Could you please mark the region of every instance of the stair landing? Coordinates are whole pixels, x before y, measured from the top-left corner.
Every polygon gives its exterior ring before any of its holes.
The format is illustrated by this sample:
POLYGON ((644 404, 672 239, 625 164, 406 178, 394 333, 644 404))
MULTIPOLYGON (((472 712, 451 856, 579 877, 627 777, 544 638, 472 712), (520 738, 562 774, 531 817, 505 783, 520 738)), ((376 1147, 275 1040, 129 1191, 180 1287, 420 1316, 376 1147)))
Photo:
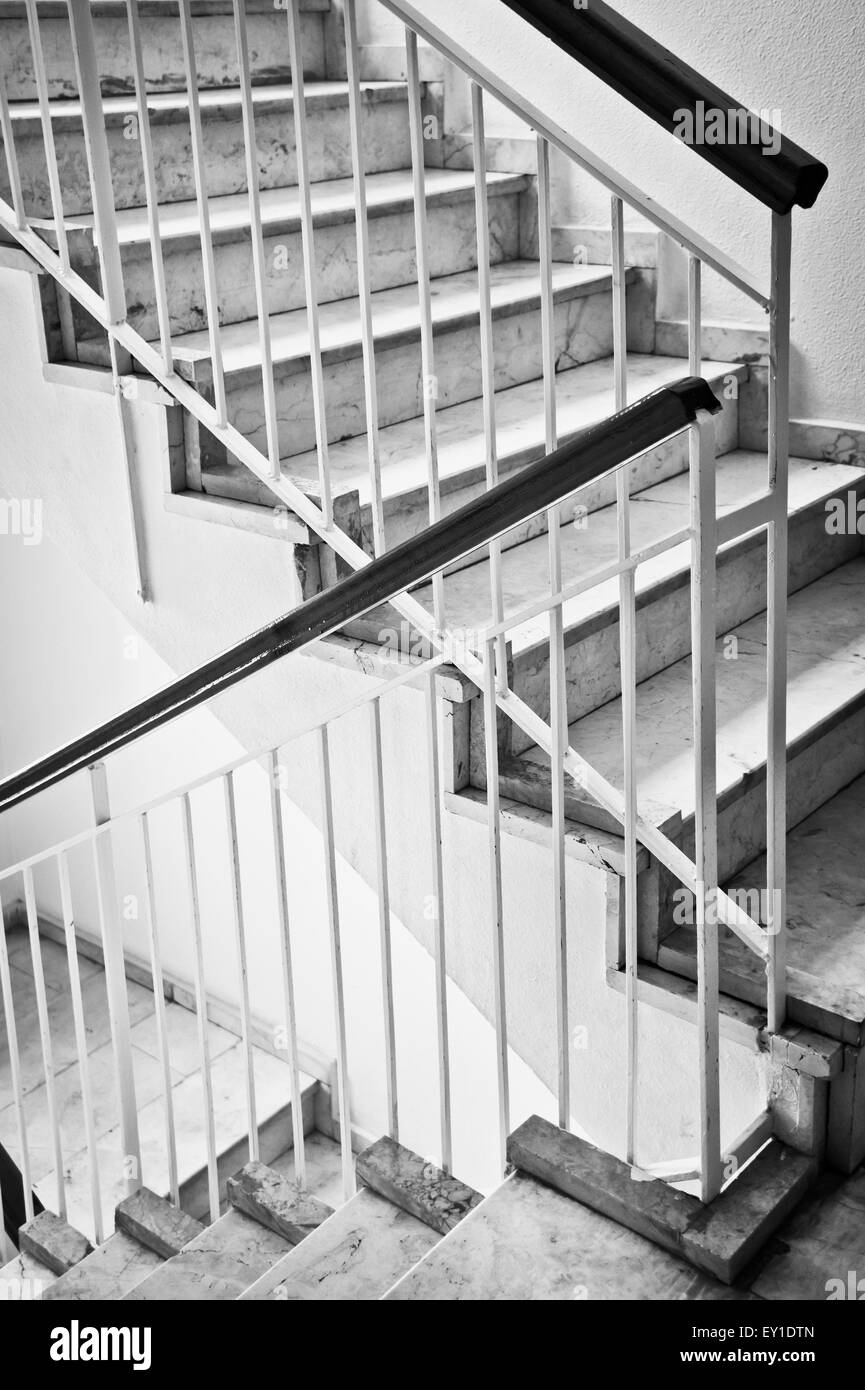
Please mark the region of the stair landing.
MULTIPOLYGON (((792 830, 788 836, 787 958, 788 1010, 791 1020, 844 1042, 860 1046, 865 1040, 865 904, 862 891, 862 828, 865 815, 865 777, 859 777, 792 830)), ((765 980, 758 959, 723 925, 720 929, 721 989, 734 997, 765 1007, 765 980)), ((692 926, 680 926, 661 943, 657 964, 667 970, 694 979, 696 967, 696 943, 692 926)), ((761 855, 737 874, 728 888, 755 893, 766 887, 766 859, 761 855)))

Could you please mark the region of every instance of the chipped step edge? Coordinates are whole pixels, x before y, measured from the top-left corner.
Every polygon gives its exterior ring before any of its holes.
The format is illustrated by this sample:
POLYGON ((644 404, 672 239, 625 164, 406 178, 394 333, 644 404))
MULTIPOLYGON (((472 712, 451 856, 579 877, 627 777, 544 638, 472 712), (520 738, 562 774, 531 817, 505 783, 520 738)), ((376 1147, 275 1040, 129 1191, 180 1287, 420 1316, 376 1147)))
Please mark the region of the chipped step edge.
MULTIPOLYGON (((751 1051, 766 1052, 775 1060, 795 1071, 822 1080, 830 1080, 840 1075, 843 1067, 843 1043, 795 1023, 785 1024, 780 1034, 770 1034, 767 1028, 765 1011, 750 1003, 722 993, 719 999, 721 1035, 730 1041, 751 1051)), ((665 969, 640 962, 638 982, 638 996, 641 1002, 696 1024, 697 987, 694 981, 665 969)), ((625 991, 625 971, 610 966, 606 971, 607 985, 621 994, 625 991)))
MULTIPOLYGON (((389 680, 403 676, 410 667, 418 664, 410 655, 385 646, 355 638, 336 634, 316 640, 301 650, 304 655, 327 661, 363 674, 389 680)), ((480 693, 478 687, 455 667, 443 663, 434 673, 439 696, 457 705, 474 699, 480 693)), ((409 688, 424 688, 429 677, 421 672, 415 681, 405 681, 409 688)))
POLYGON ((185 1245, 205 1229, 202 1223, 180 1210, 148 1188, 142 1187, 139 1191, 116 1205, 115 1214, 117 1228, 165 1259, 169 1259, 180 1252, 185 1245))
MULTIPOLYGON (((115 391, 113 376, 110 368, 70 362, 45 362, 42 368, 43 379, 46 383, 114 395, 115 391)), ((119 380, 122 395, 125 400, 174 408, 178 403, 175 397, 151 378, 135 375, 120 375, 119 380)))
POLYGON ((44 1211, 21 1227, 19 1234, 20 1248, 30 1253, 56 1275, 61 1276, 89 1254, 93 1248, 86 1236, 59 1217, 48 1211, 44 1211))
POLYGON ((612 1155, 534 1115, 508 1138, 508 1159, 520 1170, 665 1249, 728 1285, 733 1282, 806 1193, 818 1173, 818 1162, 773 1140, 736 1180, 708 1205, 658 1179, 634 1181, 634 1168, 612 1155), (748 1199, 755 1190, 764 1190, 767 1165, 787 1169, 777 1200, 768 1210, 751 1209, 748 1199))
POLYGON ((356 1173, 362 1183, 442 1235, 455 1228, 466 1215, 483 1200, 482 1195, 392 1139, 384 1137, 362 1152, 356 1160, 356 1173))
POLYGON ((293 1245, 298 1244, 333 1214, 333 1208, 310 1194, 302 1191, 293 1183, 263 1163, 251 1162, 227 1180, 227 1195, 232 1207, 270 1229, 293 1245))
POLYGON ((318 541, 317 537, 312 537, 308 527, 295 515, 285 508, 263 506, 191 490, 164 494, 164 507, 167 512, 194 520, 227 526, 233 529, 297 545, 307 545, 318 541))

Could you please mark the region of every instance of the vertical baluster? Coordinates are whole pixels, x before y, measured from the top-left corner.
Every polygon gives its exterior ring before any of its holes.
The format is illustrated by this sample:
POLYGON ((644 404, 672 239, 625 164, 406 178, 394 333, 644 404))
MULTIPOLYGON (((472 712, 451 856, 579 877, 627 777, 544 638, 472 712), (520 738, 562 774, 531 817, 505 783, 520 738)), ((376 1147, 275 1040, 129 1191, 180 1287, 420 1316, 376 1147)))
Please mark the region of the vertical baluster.
POLYGON ((244 140, 250 224, 250 232, 259 334, 259 344, 269 465, 272 478, 280 478, 280 460, 278 420, 266 278, 266 264, 261 213, 254 113, 250 69, 246 14, 243 0, 233 0, 244 140))
POLYGON ((510 1111, 505 976, 501 838, 495 660, 495 641, 486 643, 484 658, 484 726, 488 817, 488 842, 491 907, 493 983, 499 1132, 499 1170, 504 1175, 507 1165, 507 1141, 510 1130, 510 1111))
POLYGON ((228 423, 227 405, 220 335, 218 287, 212 237, 208 196, 204 144, 198 87, 190 0, 179 0, 179 11, 189 112, 192 157, 202 257, 202 267, 213 378, 214 398, 218 425, 222 427, 228 423))
POLYGON ((26 215, 20 178, 20 174, 9 106, 5 86, 5 78, 0 77, 0 136, 2 136, 16 226, 19 230, 26 227, 26 215))
MULTIPOLYGON (((619 581, 620 651, 624 754, 625 845, 625 943, 627 1086, 626 1147, 628 1162, 636 1164, 638 1033, 638 979, 636 793, 636 628, 635 569, 621 573, 619 581)), ((614 196, 611 209, 611 233, 613 289, 614 398, 616 411, 622 410, 627 404, 626 285, 623 215, 622 200, 614 196)), ((631 555, 629 467, 619 468, 616 476, 617 498, 618 555, 621 562, 631 555)))
MULTIPOLYGON (((428 504, 430 524, 439 521, 441 514, 441 495, 439 473, 436 412, 437 380, 435 373, 435 358, 426 195, 424 140, 417 34, 406 28, 406 58, 417 268, 419 300, 422 386, 427 469, 428 504)), ((432 577, 435 621, 439 630, 445 627, 444 576, 440 572, 432 577)))
MULTIPOLYGON (((488 490, 499 482, 498 469, 495 390, 495 364, 493 331, 489 209, 487 184, 485 120, 482 88, 473 82, 471 89, 473 152, 478 264, 482 393, 486 465, 486 482, 488 490)), ((504 616, 501 540, 494 540, 489 547, 493 625, 501 624, 504 616)), ((502 632, 496 642, 497 664, 496 668, 497 688, 502 693, 507 689, 507 659, 506 636, 502 632)))
MULTIPOLYGON (((552 603, 549 615, 550 651, 551 801, 552 825, 553 911, 556 971, 557 1026, 557 1077, 558 1121, 561 1128, 568 1126, 570 1105, 570 1057, 567 952, 564 759, 568 746, 568 731, 563 614, 561 603, 552 603)), ((552 230, 550 153, 547 141, 537 138, 539 267, 541 278, 542 355, 544 384, 545 446, 547 454, 555 451, 558 441, 555 374, 555 310, 552 277, 552 230)), ((562 590, 561 514, 558 506, 547 513, 548 561, 551 595, 558 594, 562 590)))
POLYGON ((92 198, 94 239, 98 250, 104 302, 109 323, 113 325, 126 322, 126 302, 116 218, 112 177, 101 91, 92 16, 88 0, 68 0, 73 51, 75 60, 80 107, 92 198))
POLYGON ((45 1082, 46 1108, 54 1162, 57 1186, 58 1214, 65 1220, 67 1210, 63 1167, 62 1144, 56 1101, 55 1078, 52 1042, 39 934, 38 918, 32 869, 28 867, 23 870, 26 915, 28 928, 45 1082))
POLYGON ((441 812, 441 787, 438 715, 434 671, 427 678, 425 687, 431 843, 434 892, 434 940, 433 951, 435 972, 436 1020, 442 1169, 450 1173, 452 1165, 452 1135, 446 950, 441 812))
POLYGON ((210 1049, 209 1045, 206 983, 194 834, 189 793, 184 793, 181 799, 183 851, 194 953, 194 981, 203 1091, 210 1219, 213 1223, 218 1219, 220 1206, 210 1049))
POLYGON ((343 1190, 345 1200, 349 1200, 355 1191, 355 1183, 349 1097, 345 1007, 336 856, 334 838, 332 789, 330 765, 329 736, 327 726, 322 726, 318 731, 318 747, 321 794, 322 830, 326 869, 326 885, 331 952, 337 1058, 336 1063, 337 1094, 342 1162, 343 1190))
POLYGON ((123 468, 123 492, 128 521, 132 552, 133 574, 138 598, 146 603, 149 599, 143 543, 143 528, 140 524, 135 492, 135 474, 134 469, 135 447, 121 380, 117 344, 113 336, 109 336, 109 352, 117 417, 121 459, 123 468))
POLYGON ((180 1203, 175 1122, 164 982, 160 950, 149 817, 145 812, 139 819, 139 825, 145 874, 145 905, 149 942, 159 1058, 162 1077, 166 1130, 166 1146, 168 1162, 169 1190, 172 1202, 178 1207, 180 1203))
POLYGON ((303 1189, 306 1185, 306 1168, 301 1089, 298 1060, 294 982, 290 930, 279 759, 277 749, 268 754, 269 800, 276 880, 277 908, 282 962, 285 1011, 285 1031, 290 1075, 295 1181, 303 1189))
POLYGON ((299 9, 300 0, 287 0, 289 47, 293 94, 298 188, 300 201, 301 223, 313 405, 322 507, 327 527, 333 523, 333 507, 330 475, 325 388, 322 360, 310 171, 304 75, 302 61, 299 9))
MULTIPOLYGON (((26 0, 26 9, 43 140, 54 223, 62 272, 68 272, 70 265, 58 163, 54 138, 44 59, 36 0, 26 0)), ((72 12, 72 0, 70 0, 70 16, 72 12)))
POLYGON ((3 1267, 16 1257, 17 1252, 16 1248, 6 1234, 6 1218, 3 1200, 2 1188, 0 1189, 0 1257, 3 1267))
POLYGON ((98 915, 103 950, 106 990, 120 1106, 120 1122, 125 1182, 128 1195, 138 1190, 142 1182, 140 1145, 123 943, 117 906, 118 902, 110 824, 111 816, 105 764, 100 763, 90 766, 89 773, 92 821, 96 827, 106 827, 93 837, 93 854, 97 893, 98 915))
POLYGON ((690 479, 692 574, 691 614, 695 789, 695 862, 697 870, 696 916, 698 959, 698 1030, 701 1131, 701 1194, 704 1202, 711 1201, 720 1191, 723 1180, 720 1131, 719 978, 717 904, 717 822, 715 648, 716 521, 714 427, 711 415, 702 411, 691 434, 692 446, 690 479))
POLYGON ((20 1060, 20 1055, 5 927, 2 910, 0 906, 0 991, 2 998, 9 1057, 10 1083, 15 1110, 20 1154, 19 1161, 22 1180, 25 1221, 30 1222, 34 1216, 34 1209, 29 1148, 20 1060))
POLYGON ((787 649, 790 308, 792 215, 772 215, 769 405, 769 484, 772 490, 772 520, 767 533, 768 600, 767 623, 767 715, 768 719, 767 812, 767 882, 769 903, 768 920, 768 1031, 779 1032, 786 1018, 786 903, 787 649))
POLYGON ((381 738, 381 716, 380 699, 376 698, 369 702, 370 741, 373 781, 373 811, 376 852, 376 883, 378 898, 386 1079, 386 1095, 390 1138, 398 1139, 398 1111, 391 931, 384 786, 381 738))
POLYGON ((628 403, 627 353, 627 319, 626 298, 627 286, 626 273, 623 202, 619 197, 613 197, 611 201, 611 258, 613 293, 614 392, 616 411, 623 409, 628 403))
POLYGON ((88 1051, 88 1043, 79 968, 75 924, 67 856, 64 852, 57 856, 57 864, 73 1014, 89 1169, 91 1204, 95 1244, 101 1244, 103 1237, 103 1230, 98 1153, 88 1051))
POLYGON ((351 153, 354 179, 358 277, 364 371, 364 378, 374 551, 376 555, 383 553, 386 545, 382 494, 377 385, 371 293, 371 283, 366 185, 362 126, 356 0, 345 0, 346 55, 349 103, 351 153))
POLYGON ((155 301, 160 333, 160 345, 165 371, 171 373, 173 366, 170 320, 159 219, 159 197, 156 179, 144 64, 138 0, 127 0, 127 14, 134 79, 139 140, 140 144, 155 294, 155 301))
POLYGON ((231 897, 237 955, 240 1002, 241 1035, 245 1058, 249 1151, 250 1162, 258 1161, 259 1155, 258 1131, 256 1116, 254 1057, 251 1026, 247 956, 239 857, 235 787, 233 773, 229 772, 223 779, 225 813, 229 839, 229 853, 228 857, 231 897))

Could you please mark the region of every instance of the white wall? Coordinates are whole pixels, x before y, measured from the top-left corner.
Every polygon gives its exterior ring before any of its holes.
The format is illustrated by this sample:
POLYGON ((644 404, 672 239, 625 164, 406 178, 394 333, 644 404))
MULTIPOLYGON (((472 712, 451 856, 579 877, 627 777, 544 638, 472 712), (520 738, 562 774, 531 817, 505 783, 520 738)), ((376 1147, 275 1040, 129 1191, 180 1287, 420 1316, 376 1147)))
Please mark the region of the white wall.
MULTIPOLYGON (((865 275, 865 183, 861 171, 862 130, 865 126, 865 85, 862 81, 862 54, 865 49, 865 14, 857 0, 834 0, 825 6, 797 0, 781 6, 774 0, 729 0, 721 7, 702 0, 618 0, 614 7, 749 108, 779 110, 781 130, 830 166, 830 179, 814 209, 794 213, 793 416, 865 422, 862 382, 865 370, 865 298, 857 290, 865 275)), ((770 215, 686 147, 627 104, 544 39, 497 0, 412 0, 412 4, 497 74, 642 189, 746 265, 767 276, 770 215)), ((726 318, 754 317, 755 308, 706 276, 706 314, 726 318)), ((595 186, 580 178, 578 204, 571 213, 584 222, 599 224, 608 216, 608 197, 595 186)))

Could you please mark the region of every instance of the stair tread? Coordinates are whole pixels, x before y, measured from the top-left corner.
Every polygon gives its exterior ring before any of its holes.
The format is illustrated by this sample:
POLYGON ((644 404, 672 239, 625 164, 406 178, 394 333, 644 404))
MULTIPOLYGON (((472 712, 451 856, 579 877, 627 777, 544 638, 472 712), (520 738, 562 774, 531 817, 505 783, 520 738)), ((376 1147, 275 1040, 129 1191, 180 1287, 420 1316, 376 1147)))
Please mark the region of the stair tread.
POLYGON ((749 1295, 727 1287, 643 1237, 523 1173, 515 1173, 471 1213, 414 1268, 389 1290, 385 1298, 397 1301, 590 1300, 747 1300, 749 1295))
MULTIPOLYGON (((375 339, 392 343, 419 338, 418 285, 412 284, 375 292, 371 297, 375 339)), ((478 320, 478 273, 460 272, 432 280, 432 316, 435 327, 452 327, 478 320)), ((322 353, 326 359, 357 355, 362 348, 360 299, 352 298, 319 305, 319 319, 322 353)), ((517 260, 491 266, 493 314, 528 308, 541 301, 538 262, 517 260)), ((307 311, 303 308, 269 316, 274 363, 302 362, 309 357, 310 345, 307 311)), ((225 373, 260 368, 260 336, 257 318, 222 326, 219 337, 225 373)), ((553 289, 559 300, 594 292, 612 283, 610 268, 559 263, 553 264, 553 289)), ((191 364, 211 359, 210 339, 207 330, 179 335, 172 340, 176 364, 191 364)), ((289 466, 294 473, 294 460, 289 466)))
MULTIPOLYGON (((831 717, 865 695, 865 557, 845 564, 792 596, 789 602, 788 746, 817 732, 831 717)), ((638 685, 636 695, 636 761, 640 810, 654 824, 667 826, 694 815, 694 790, 691 715, 691 661, 687 656, 638 685)), ((765 767, 765 709, 766 617, 763 613, 733 630, 738 640, 738 659, 724 659, 724 637, 716 645, 718 732, 718 794, 721 798, 765 767)), ((623 785, 622 720, 621 699, 617 698, 570 725, 569 740, 594 769, 621 790, 623 785)), ((522 771, 528 784, 549 778, 548 756, 535 745, 508 763, 508 794, 516 797, 522 771)))
POLYGON ((861 1300, 862 1289, 858 1282, 865 1264, 865 1172, 860 1171, 841 1184, 836 1176, 827 1174, 789 1220, 783 1231, 783 1238, 753 1283, 753 1291, 760 1298, 771 1300, 821 1301, 830 1296, 861 1300), (856 1271, 851 1280, 848 1271, 856 1271))
MULTIPOLYGON (((633 549, 646 547, 688 527, 690 516, 689 475, 686 471, 633 494, 630 511, 633 549)), ((563 585, 575 583, 618 558, 617 507, 612 505, 594 511, 585 530, 565 525, 561 531, 563 585)), ((548 542, 546 534, 528 539, 502 553, 501 566, 505 618, 548 594, 548 542)), ((767 455, 738 449, 717 458, 717 513, 721 517, 766 491, 767 455)), ((790 517, 838 491, 855 486, 865 475, 863 468, 791 458, 789 506, 790 517)), ((474 631, 491 621, 489 559, 447 576, 445 580, 449 624, 474 631)), ((567 601, 563 607, 565 629, 582 625, 605 613, 613 623, 618 621, 618 581, 613 578, 567 601)), ((676 574, 686 573, 690 567, 690 545, 687 541, 639 566, 636 579, 637 599, 676 574)), ((509 634, 514 654, 549 642, 548 620, 545 614, 512 628, 509 634)), ((432 612, 433 600, 430 584, 415 591, 414 596, 432 612)))
POLYGON ((430 1227, 369 1189, 363 1189, 245 1292, 245 1300, 311 1301, 322 1300, 352 1301, 378 1299, 440 1239, 430 1227))
MULTIPOLYGON (((202 88, 198 94, 202 114, 241 113, 242 92, 239 87, 202 88)), ((309 80, 303 84, 306 106, 347 102, 349 89, 346 80, 309 80)), ((293 105, 294 88, 292 83, 256 85, 252 87, 253 104, 259 108, 267 106, 284 107, 293 105)), ((186 112, 190 100, 186 91, 148 92, 147 97, 148 112, 155 115, 186 112)), ((364 80, 359 83, 364 101, 405 100, 406 84, 400 81, 364 80)), ((107 125, 121 123, 126 116, 137 112, 137 101, 133 93, 103 97, 102 105, 107 125)), ((77 98, 53 98, 48 102, 53 124, 65 118, 80 122, 81 105, 77 98)), ((38 100, 10 101, 10 114, 15 125, 41 121, 38 100)))
MULTIPOLYGON (((369 215, 413 208, 411 169, 370 173, 366 179, 367 202, 369 215)), ((311 189, 313 217, 316 224, 355 220, 355 189, 352 177, 319 181, 311 189)), ((266 233, 274 233, 277 228, 290 232, 300 227, 300 198, 297 186, 260 190, 261 217, 266 233)), ((215 240, 248 230, 250 223, 248 194, 244 192, 208 197, 211 231, 215 240)), ((186 238, 198 239, 201 230, 197 200, 161 203, 158 212, 161 242, 165 243, 186 238)), ((425 170, 427 204, 474 196, 474 172, 446 169, 425 170)), ((116 214, 120 246, 150 245, 150 226, 146 207, 120 208, 116 214)), ((490 194, 522 191, 527 181, 524 175, 489 172, 486 183, 490 194)), ((93 229, 93 214, 66 217, 67 228, 93 229)), ((34 225, 52 227, 50 219, 34 219, 34 225)))
POLYGON ((290 1247, 287 1241, 265 1226, 235 1210, 231 1210, 189 1243, 179 1254, 164 1262, 142 1282, 124 1296, 128 1299, 142 1301, 210 1301, 235 1299, 255 1280, 265 1273, 290 1247))
POLYGON ((117 1231, 100 1246, 52 1284, 43 1297, 47 1300, 118 1300, 165 1262, 163 1258, 126 1232, 117 1231))
POLYGON ((0 1270, 0 1301, 20 1301, 23 1296, 29 1299, 40 1296, 58 1277, 51 1269, 29 1251, 21 1250, 4 1266, 0 1270))
MULTIPOLYGON (((787 834, 787 976, 791 1016, 852 1043, 844 1022, 851 1023, 858 1033, 865 1019, 865 915, 861 887, 862 825, 865 812, 865 778, 861 776, 787 834)), ((723 924, 719 927, 722 988, 737 997, 765 1004, 765 976, 757 958, 723 924)), ((695 970, 696 946, 694 928, 683 924, 664 940, 659 951, 659 963, 664 969, 695 970)), ((728 890, 760 891, 766 885, 766 857, 762 854, 736 875, 728 890)))
MULTIPOLYGON (((500 475, 535 460, 545 449, 544 386, 540 379, 496 392, 497 441, 500 475)), ((559 372, 557 379, 557 420, 560 440, 564 444, 577 433, 608 417, 614 410, 613 359, 603 358, 559 372)), ((484 476, 486 451, 481 400, 473 400, 436 410, 439 475, 445 500, 449 484, 462 484, 468 475, 484 476)), ((416 418, 380 429, 379 438, 383 498, 387 501, 427 486, 427 463, 423 418, 416 418)), ((371 497, 367 435, 361 434, 329 446, 329 464, 335 492, 358 490, 361 504, 368 505, 371 497)), ((687 370, 682 358, 630 353, 627 361, 634 400, 682 377, 687 370)), ((285 475, 317 487, 319 464, 314 450, 283 461, 285 475)), ((730 372, 744 373, 744 368, 716 362, 703 362, 703 372, 711 381, 730 372)))

